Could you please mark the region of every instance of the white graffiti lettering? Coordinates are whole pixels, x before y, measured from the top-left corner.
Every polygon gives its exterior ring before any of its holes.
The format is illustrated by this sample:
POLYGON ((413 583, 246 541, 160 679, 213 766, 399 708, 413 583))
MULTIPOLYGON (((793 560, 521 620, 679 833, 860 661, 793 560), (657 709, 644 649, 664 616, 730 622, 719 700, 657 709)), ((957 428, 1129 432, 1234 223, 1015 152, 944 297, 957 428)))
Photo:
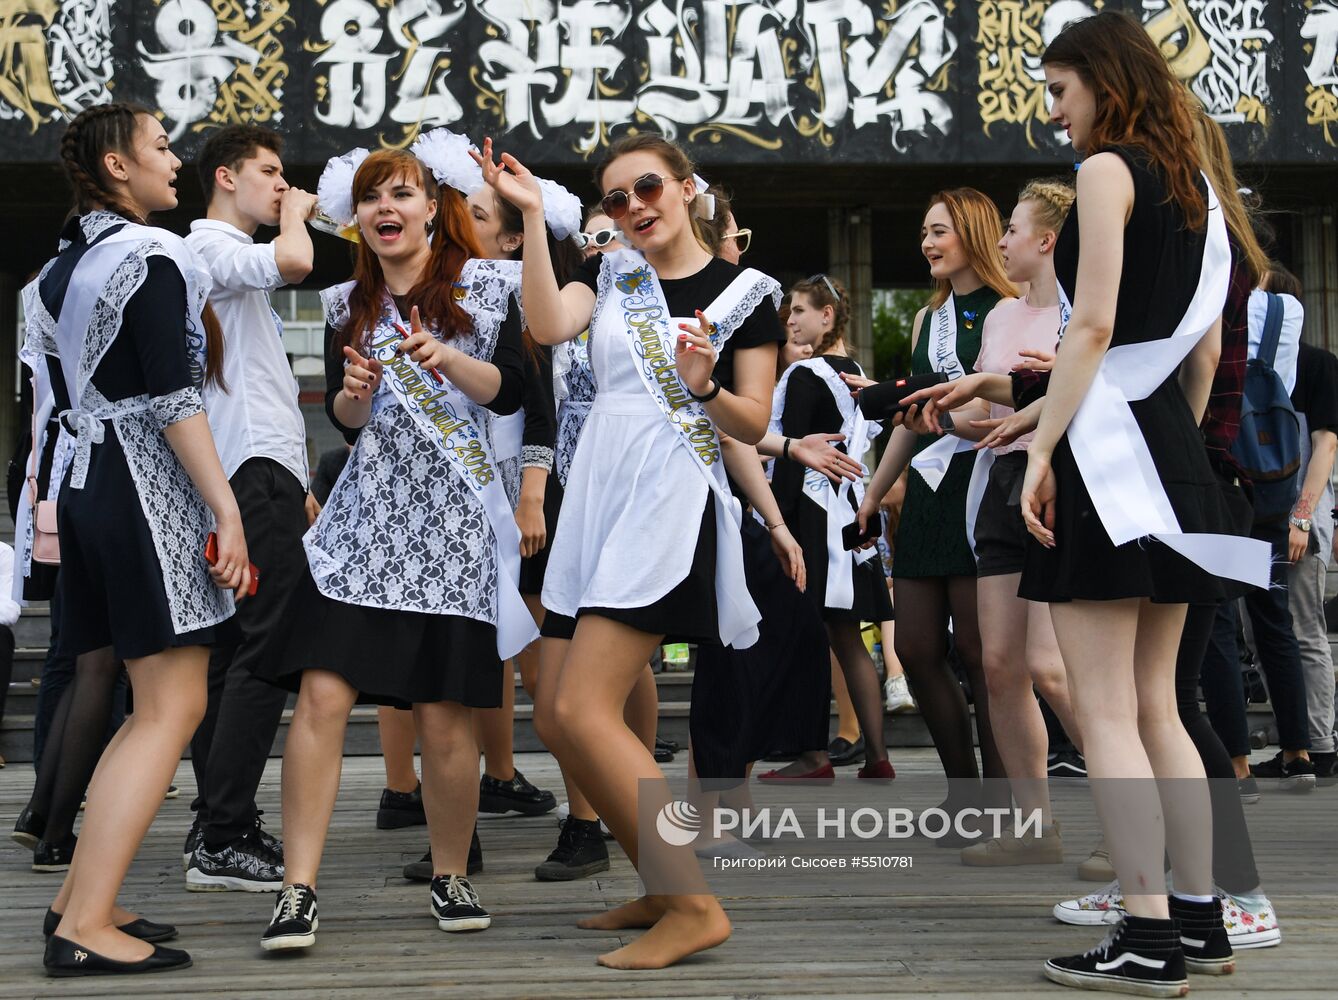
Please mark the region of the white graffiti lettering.
POLYGON ((110 0, 9 0, 0 7, 0 121, 23 119, 34 132, 39 125, 71 118, 85 107, 111 100, 107 84, 112 75, 111 17, 110 0))

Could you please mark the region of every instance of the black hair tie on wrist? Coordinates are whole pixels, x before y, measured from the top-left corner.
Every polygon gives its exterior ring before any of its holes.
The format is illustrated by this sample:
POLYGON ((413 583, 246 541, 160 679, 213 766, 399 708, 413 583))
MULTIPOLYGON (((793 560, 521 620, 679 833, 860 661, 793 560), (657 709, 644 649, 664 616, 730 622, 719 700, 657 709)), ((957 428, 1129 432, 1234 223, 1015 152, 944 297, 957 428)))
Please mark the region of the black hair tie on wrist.
POLYGON ((705 395, 698 395, 694 393, 689 388, 688 391, 694 400, 704 403, 708 402, 716 398, 721 391, 722 385, 713 374, 710 379, 711 387, 705 395))

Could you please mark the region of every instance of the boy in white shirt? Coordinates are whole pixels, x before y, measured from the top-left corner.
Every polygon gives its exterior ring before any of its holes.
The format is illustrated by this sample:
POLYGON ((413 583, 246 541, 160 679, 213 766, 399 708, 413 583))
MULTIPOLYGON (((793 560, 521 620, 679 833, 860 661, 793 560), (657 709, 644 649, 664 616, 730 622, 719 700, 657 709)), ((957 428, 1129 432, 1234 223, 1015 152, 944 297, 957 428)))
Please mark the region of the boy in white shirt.
POLYGON ((281 655, 288 635, 283 623, 286 602, 307 568, 302 538, 308 523, 305 511, 308 482, 304 424, 298 403, 298 390, 282 341, 281 321, 270 305, 269 293, 282 285, 301 282, 313 268, 313 246, 305 224, 316 204, 316 197, 284 182, 279 134, 255 125, 228 125, 211 134, 200 154, 198 167, 208 206, 206 218, 193 222, 187 242, 207 263, 215 284, 210 300, 224 333, 224 389, 206 387, 204 401, 217 447, 241 511, 250 557, 260 571, 257 594, 238 605, 239 645, 215 648, 210 660, 208 709, 191 745, 198 790, 196 814, 183 851, 188 891, 278 891, 284 875, 281 844, 261 829, 255 794, 282 715, 287 693, 253 676, 269 657, 281 655), (258 227, 278 225, 279 235, 267 244, 252 241, 258 227))

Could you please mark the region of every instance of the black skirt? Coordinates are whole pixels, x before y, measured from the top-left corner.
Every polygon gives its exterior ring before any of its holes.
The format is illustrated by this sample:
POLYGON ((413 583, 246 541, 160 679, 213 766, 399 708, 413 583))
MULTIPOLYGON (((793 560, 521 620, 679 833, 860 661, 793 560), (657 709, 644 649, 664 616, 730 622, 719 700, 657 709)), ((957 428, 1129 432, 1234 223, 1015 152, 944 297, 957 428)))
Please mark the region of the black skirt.
POLYGON ((1022 573, 1029 535, 1021 513, 1020 494, 1027 463, 1026 450, 1018 450, 996 457, 990 470, 987 484, 982 496, 975 526, 975 549, 978 577, 984 577, 1022 573))
MULTIPOLYGON (((1018 595, 1028 600, 1053 603, 1077 600, 1115 600, 1144 597, 1155 603, 1214 603, 1227 597, 1227 584, 1155 539, 1140 539, 1115 547, 1101 522, 1065 434, 1055 449, 1052 465, 1056 482, 1055 548, 1047 549, 1033 538, 1029 541, 1018 595)), ((1202 438, 1174 375, 1143 400, 1130 404, 1182 532, 1232 534, 1235 517, 1207 457, 1202 438)))
POLYGON ((715 593, 716 529, 714 514, 714 494, 708 491, 691 564, 687 576, 664 596, 649 605, 633 608, 581 607, 574 618, 547 611, 541 630, 542 637, 570 640, 574 635, 576 619, 585 614, 593 614, 616 621, 649 634, 663 636, 666 643, 690 642, 700 644, 719 644, 718 610, 715 593))
POLYGON ((522 558, 519 581, 519 589, 522 594, 539 596, 542 592, 551 546, 555 535, 561 508, 563 492, 560 482, 555 473, 549 475, 546 483, 543 510, 547 535, 545 546, 532 557, 522 558))
MULTIPOLYGON (((893 620, 893 609, 881 560, 876 558, 857 564, 850 553, 846 555, 853 586, 853 602, 850 608, 827 607, 825 603, 828 571, 827 520, 826 510, 806 497, 800 497, 795 516, 799 523, 790 525, 803 550, 807 574, 806 596, 819 608, 823 621, 840 622, 880 622, 893 620)), ((853 491, 849 496, 852 509, 856 506, 853 491)))
POLYGON ((502 705, 503 670, 496 646, 497 635, 494 625, 455 615, 437 615, 348 604, 322 595, 308 570, 303 577, 290 609, 296 625, 290 638, 286 653, 263 679, 292 691, 299 691, 302 672, 312 668, 337 673, 359 692, 358 703, 408 708, 414 704, 452 702, 475 708, 493 708, 502 705))
POLYGON ((690 712, 691 749, 699 779, 735 782, 744 778, 746 765, 776 751, 789 754, 821 749, 827 746, 830 706, 830 660, 826 633, 817 608, 787 577, 769 542, 767 530, 748 515, 742 529, 744 563, 749 592, 761 612, 758 643, 739 651, 712 643, 698 649, 690 712))
MULTIPOLYGON (((242 638, 233 616, 213 626, 177 634, 164 585, 164 575, 149 525, 117 435, 109 420, 104 442, 96 446, 83 489, 70 488, 73 462, 66 473, 59 495, 57 512, 61 565, 57 583, 64 612, 56 646, 58 655, 69 657, 110 646, 118 659, 139 659, 173 648, 234 644, 242 638)), ((204 560, 204 537, 185 544, 198 545, 199 559, 204 560)))

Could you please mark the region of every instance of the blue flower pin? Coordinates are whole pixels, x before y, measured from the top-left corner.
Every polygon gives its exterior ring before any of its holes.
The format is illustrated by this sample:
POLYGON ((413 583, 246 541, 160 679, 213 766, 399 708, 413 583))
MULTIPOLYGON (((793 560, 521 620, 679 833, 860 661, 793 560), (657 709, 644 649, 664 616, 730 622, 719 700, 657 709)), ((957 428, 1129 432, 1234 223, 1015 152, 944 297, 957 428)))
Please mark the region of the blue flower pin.
POLYGON ((963 310, 963 315, 965 319, 965 327, 969 330, 974 328, 974 323, 979 311, 963 310))

